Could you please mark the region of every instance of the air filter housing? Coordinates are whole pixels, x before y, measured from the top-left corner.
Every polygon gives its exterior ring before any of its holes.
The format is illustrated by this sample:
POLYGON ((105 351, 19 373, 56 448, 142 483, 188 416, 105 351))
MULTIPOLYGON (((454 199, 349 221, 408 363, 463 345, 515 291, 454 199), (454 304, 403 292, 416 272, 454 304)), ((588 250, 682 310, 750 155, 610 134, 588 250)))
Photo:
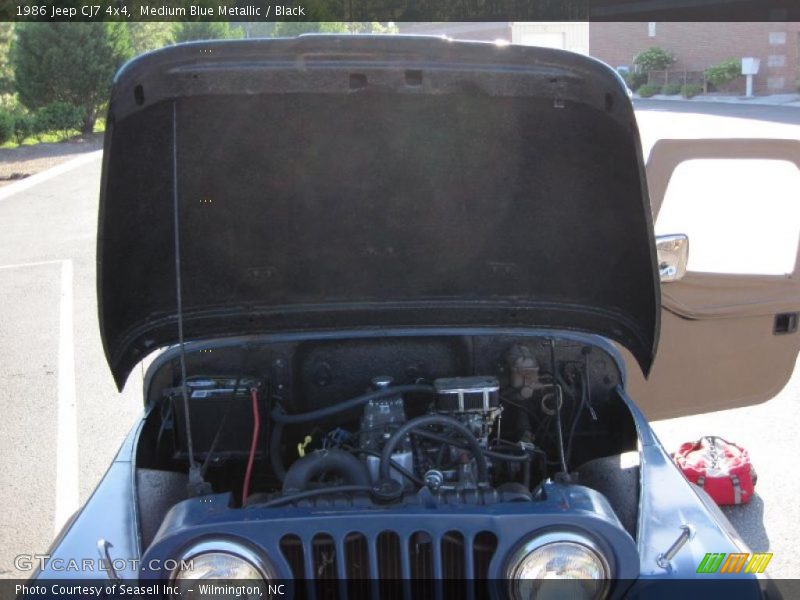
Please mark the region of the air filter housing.
POLYGON ((494 376, 472 376, 468 377, 439 378, 434 381, 436 393, 436 407, 438 411, 451 413, 464 412, 487 412, 499 406, 499 382, 494 376))

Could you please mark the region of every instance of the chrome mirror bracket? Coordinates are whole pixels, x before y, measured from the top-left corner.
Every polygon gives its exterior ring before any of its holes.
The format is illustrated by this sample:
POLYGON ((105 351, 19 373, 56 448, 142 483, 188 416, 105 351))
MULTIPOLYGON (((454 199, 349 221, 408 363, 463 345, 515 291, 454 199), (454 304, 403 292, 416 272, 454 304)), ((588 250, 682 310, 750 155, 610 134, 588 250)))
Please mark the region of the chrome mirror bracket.
POLYGON ((670 234, 666 235, 656 236, 656 242, 657 256, 660 279, 662 283, 677 281, 683 278, 686 273, 689 253, 689 240, 687 235, 683 234, 670 234))

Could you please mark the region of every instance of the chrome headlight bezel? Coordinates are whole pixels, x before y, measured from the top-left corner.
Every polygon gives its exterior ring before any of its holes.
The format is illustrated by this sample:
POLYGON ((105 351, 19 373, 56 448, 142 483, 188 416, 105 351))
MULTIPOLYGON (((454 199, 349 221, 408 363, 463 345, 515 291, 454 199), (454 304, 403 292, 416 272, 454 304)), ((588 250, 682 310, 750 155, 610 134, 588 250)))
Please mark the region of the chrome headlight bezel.
POLYGON ((593 555, 601 566, 605 575, 601 588, 596 597, 603 598, 607 596, 613 576, 612 564, 607 555, 592 536, 574 531, 562 530, 551 530, 545 532, 535 533, 525 539, 510 552, 505 562, 504 572, 508 585, 509 596, 514 600, 520 600, 516 583, 517 581, 516 574, 528 557, 534 553, 549 545, 561 543, 579 545, 593 555))
POLYGON ((260 553, 241 542, 219 538, 208 538, 193 543, 183 550, 177 560, 177 564, 170 574, 169 579, 172 584, 177 583, 177 578, 182 570, 181 565, 200 556, 211 553, 226 554, 247 562, 258 572, 261 578, 267 583, 277 579, 277 572, 270 562, 260 553))

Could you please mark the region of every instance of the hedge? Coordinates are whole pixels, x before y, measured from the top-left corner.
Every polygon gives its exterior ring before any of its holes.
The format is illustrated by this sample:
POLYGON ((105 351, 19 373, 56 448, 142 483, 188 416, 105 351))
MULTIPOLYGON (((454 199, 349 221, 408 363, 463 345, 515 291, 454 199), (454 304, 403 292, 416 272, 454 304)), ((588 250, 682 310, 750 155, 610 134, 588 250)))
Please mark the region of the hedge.
POLYGON ((639 87, 637 91, 638 95, 643 98, 648 98, 660 93, 662 87, 657 85, 651 84, 646 84, 639 87))
POLYGON ((703 91, 703 86, 696 84, 686 84, 681 87, 681 95, 685 98, 692 98, 702 93, 703 91))

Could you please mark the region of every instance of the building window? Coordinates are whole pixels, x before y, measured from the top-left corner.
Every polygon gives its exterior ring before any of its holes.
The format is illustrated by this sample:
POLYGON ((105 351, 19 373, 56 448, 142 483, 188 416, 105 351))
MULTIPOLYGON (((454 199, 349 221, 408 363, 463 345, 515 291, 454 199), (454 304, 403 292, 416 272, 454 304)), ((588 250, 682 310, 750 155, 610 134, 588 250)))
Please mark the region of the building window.
POLYGON ((786 55, 769 55, 767 63, 768 67, 784 67, 786 64, 786 55))
POLYGON ((786 32, 769 32, 769 45, 786 45, 786 32))
POLYGON ((655 37, 656 35, 656 22, 649 22, 648 25, 648 36, 651 37, 655 37))

